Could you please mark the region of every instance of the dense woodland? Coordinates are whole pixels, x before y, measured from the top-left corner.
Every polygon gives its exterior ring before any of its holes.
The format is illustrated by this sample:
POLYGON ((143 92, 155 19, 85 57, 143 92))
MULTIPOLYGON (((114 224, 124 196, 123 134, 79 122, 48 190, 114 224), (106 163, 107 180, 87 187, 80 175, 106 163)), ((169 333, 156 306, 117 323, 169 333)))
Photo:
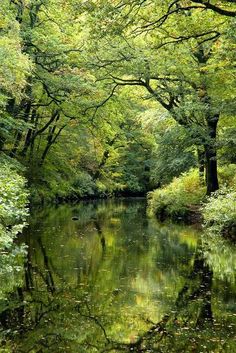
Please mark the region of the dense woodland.
POLYGON ((93 196, 109 196, 115 194, 139 194, 170 183, 173 179, 191 168, 198 168, 202 184, 206 183, 208 195, 219 188, 217 164, 223 167, 235 163, 235 12, 235 4, 231 1, 212 2, 196 1, 60 1, 50 0, 14 1, 2 0, 1 5, 1 36, 1 157, 13 164, 15 160, 25 167, 24 172, 31 190, 33 199, 38 202, 47 199, 93 196))
MULTIPOLYGON (((214 250, 214 238, 236 240, 236 58, 236 4, 234 0, 7 0, 1 0, 0 7, 0 250, 1 279, 8 284, 0 291, 0 323, 6 322, 5 298, 14 288, 18 288, 18 297, 24 298, 18 287, 22 277, 15 269, 24 264, 25 248, 14 243, 26 224, 30 206, 94 199, 129 196, 146 196, 148 203, 148 214, 158 218, 204 225, 205 251, 210 247, 214 250)), ((115 346, 118 351, 150 352, 143 348, 144 343, 152 345, 153 332, 169 325, 170 319, 172 327, 177 319, 171 316, 167 321, 159 323, 134 342, 115 346)), ((197 253, 193 265, 192 276, 199 286, 203 285, 207 299, 209 288, 209 270, 197 253)), ((88 227, 95 227, 102 240, 100 223, 91 218, 88 227)), ((234 244, 226 245, 224 264, 234 244)), ((114 351, 105 333, 106 351, 114 351)), ((45 278, 49 275, 47 259, 44 252, 45 278)), ((186 294, 183 290, 179 297, 182 305, 186 294)), ((191 293, 190 276, 186 283, 191 293)))

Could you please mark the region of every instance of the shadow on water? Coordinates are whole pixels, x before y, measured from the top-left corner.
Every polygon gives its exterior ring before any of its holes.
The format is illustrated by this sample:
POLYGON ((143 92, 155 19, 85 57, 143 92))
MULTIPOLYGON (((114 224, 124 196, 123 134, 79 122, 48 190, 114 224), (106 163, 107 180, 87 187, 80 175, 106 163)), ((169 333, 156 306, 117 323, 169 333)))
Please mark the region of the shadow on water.
POLYGON ((1 344, 5 352, 73 352, 192 352, 236 352, 235 275, 235 248, 221 239, 212 239, 200 234, 191 227, 169 224, 160 224, 155 220, 146 218, 145 202, 141 200, 109 200, 96 202, 86 202, 73 206, 66 206, 38 211, 32 215, 31 222, 22 239, 27 245, 28 249, 22 274, 22 284, 7 294, 0 302, 1 344))

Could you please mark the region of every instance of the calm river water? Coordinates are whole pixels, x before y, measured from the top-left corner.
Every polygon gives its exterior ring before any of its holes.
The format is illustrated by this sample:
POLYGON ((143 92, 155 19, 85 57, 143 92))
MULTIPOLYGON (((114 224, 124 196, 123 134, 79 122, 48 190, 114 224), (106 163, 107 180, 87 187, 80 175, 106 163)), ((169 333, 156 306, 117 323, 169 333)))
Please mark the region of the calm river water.
POLYGON ((2 352, 47 352, 54 353, 67 352, 71 353, 116 352, 226 352, 231 353, 236 352, 236 255, 235 246, 223 240, 204 235, 192 227, 168 223, 160 224, 157 220, 147 217, 145 200, 139 199, 81 202, 75 206, 67 205, 35 211, 21 240, 27 247, 24 268, 18 270, 21 274, 21 280, 13 292, 9 293, 7 301, 1 315, 1 332, 4 337, 2 352))

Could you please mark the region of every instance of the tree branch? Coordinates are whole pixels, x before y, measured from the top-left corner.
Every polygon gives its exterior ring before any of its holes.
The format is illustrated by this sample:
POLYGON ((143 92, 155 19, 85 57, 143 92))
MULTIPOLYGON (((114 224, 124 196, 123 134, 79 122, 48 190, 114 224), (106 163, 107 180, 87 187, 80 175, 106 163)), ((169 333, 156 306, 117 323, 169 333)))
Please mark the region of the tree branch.
MULTIPOLYGON (((203 0, 190 0, 194 3, 198 3, 202 5, 204 5, 205 9, 208 9, 213 11, 221 15, 231 17, 236 17, 236 11, 227 10, 220 7, 216 5, 211 4, 209 1, 203 0)), ((231 0, 226 1, 230 3, 232 2, 236 2, 231 0)))

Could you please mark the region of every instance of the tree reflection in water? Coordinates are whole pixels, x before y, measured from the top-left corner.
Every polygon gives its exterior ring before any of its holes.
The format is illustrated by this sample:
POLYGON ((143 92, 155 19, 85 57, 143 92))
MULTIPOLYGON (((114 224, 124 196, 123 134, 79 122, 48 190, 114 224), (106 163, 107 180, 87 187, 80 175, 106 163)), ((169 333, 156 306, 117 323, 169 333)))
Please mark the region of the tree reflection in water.
MULTIPOLYGON (((8 305, 1 312, 0 319, 2 330, 2 347, 5 341, 6 352, 71 352, 181 352, 235 352, 235 282, 224 279, 224 266, 220 274, 212 259, 221 258, 221 249, 211 243, 211 239, 202 241, 193 236, 191 228, 159 225, 153 220, 146 221, 145 206, 142 202, 115 202, 89 203, 81 206, 60 208, 53 213, 37 215, 27 232, 25 240, 28 244, 28 252, 25 264, 24 284, 8 297, 8 305), (76 212, 79 216, 80 222, 70 222, 72 215, 76 212)), ((228 253, 234 254, 234 249, 228 244, 228 253)))
MULTIPOLYGON (((116 349, 121 349, 132 352, 149 352, 162 351, 165 347, 166 351, 172 351, 174 345, 174 351, 176 352, 181 348, 181 352, 193 352, 197 347, 197 340, 193 337, 191 347, 186 347, 186 338, 191 344, 191 339, 192 331, 198 331, 198 335, 200 336, 200 332, 205 328, 209 329, 213 328, 213 315, 211 301, 211 297, 213 273, 205 263, 200 248, 197 248, 192 271, 187 278, 186 282, 178 294, 177 299, 173 308, 168 314, 164 315, 161 321, 152 325, 152 327, 142 335, 134 342, 127 345, 116 346, 116 349), (162 341, 164 341, 164 348, 162 345, 162 341)), ((201 347, 199 347, 199 352, 201 351, 201 347)))

